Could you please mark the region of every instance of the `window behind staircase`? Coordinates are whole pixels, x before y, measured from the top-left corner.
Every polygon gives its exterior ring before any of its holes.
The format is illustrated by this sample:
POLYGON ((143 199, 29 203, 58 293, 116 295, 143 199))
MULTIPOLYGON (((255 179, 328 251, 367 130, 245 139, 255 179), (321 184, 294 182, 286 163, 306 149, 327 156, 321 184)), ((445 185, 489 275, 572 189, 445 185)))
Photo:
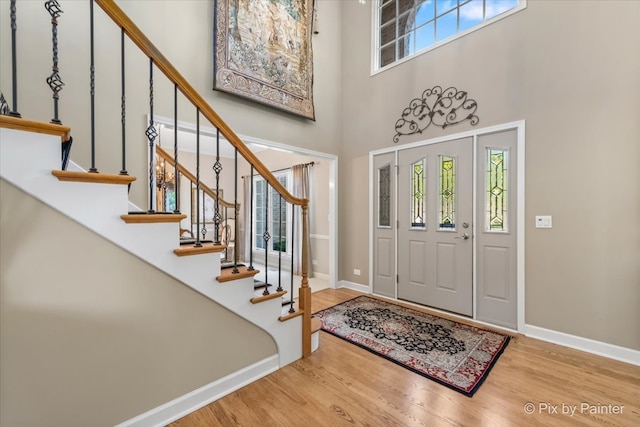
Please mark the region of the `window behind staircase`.
MULTIPOLYGON (((255 234, 253 240, 254 250, 263 251, 268 248, 269 252, 279 252, 290 254, 289 239, 289 228, 287 225, 291 219, 291 212, 290 205, 280 198, 280 196, 261 176, 254 176, 254 192, 253 211, 254 224, 253 229, 255 234)), ((282 185, 290 191, 289 185, 291 181, 291 172, 289 170, 273 174, 282 185)))

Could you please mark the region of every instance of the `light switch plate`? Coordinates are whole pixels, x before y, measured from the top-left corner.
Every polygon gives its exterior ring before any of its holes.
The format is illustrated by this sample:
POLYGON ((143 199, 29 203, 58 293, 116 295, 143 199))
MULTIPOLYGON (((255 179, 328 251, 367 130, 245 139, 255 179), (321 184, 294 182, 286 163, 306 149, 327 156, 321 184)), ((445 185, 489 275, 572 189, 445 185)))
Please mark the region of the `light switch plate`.
POLYGON ((535 217, 535 224, 536 228, 552 228, 552 216, 548 215, 540 215, 535 217))

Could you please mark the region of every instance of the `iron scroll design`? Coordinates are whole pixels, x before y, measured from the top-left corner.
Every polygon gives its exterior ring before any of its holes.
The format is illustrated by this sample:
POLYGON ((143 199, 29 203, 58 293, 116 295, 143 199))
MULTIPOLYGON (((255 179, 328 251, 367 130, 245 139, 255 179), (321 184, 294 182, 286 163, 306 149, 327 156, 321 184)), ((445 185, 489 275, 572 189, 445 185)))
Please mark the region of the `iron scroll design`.
POLYGON ((421 133, 432 124, 443 128, 469 120, 471 125, 476 125, 480 120, 475 113, 477 109, 477 102, 472 99, 467 99, 467 92, 451 87, 443 91, 439 85, 432 88, 424 91, 421 98, 416 98, 411 101, 408 107, 404 109, 400 118, 395 125, 396 133, 393 138, 394 144, 399 141, 400 136, 421 133))
POLYGON ((0 115, 9 115, 10 109, 9 110, 9 105, 4 96, 1 91, 0 94, 0 115))

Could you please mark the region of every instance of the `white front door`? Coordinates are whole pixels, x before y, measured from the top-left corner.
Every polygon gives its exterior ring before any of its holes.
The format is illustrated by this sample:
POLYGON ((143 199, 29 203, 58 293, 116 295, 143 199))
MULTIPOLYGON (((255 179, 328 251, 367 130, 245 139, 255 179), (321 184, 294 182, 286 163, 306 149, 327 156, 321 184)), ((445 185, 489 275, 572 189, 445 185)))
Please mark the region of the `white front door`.
POLYGON ((473 137, 458 139, 398 151, 398 202, 397 209, 398 245, 398 298, 469 316, 473 314, 473 137))

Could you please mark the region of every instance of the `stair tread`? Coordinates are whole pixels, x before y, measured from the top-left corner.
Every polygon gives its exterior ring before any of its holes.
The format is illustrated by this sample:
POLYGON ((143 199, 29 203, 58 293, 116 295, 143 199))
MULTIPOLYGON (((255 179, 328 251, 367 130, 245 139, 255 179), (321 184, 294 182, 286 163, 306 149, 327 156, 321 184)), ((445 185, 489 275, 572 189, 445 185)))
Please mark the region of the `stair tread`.
MULTIPOLYGON (((291 299, 290 295, 287 295, 282 297, 282 314, 285 315, 289 313, 289 309, 291 308, 291 299)), ((293 309, 297 312, 299 308, 297 299, 293 299, 293 309)))
POLYGON ((228 267, 221 269, 220 275, 216 277, 217 281, 221 282, 225 282, 254 276, 260 272, 259 270, 248 270, 248 267, 241 265, 237 265, 238 273, 233 273, 233 267, 228 267))
POLYGON ((151 213, 147 212, 140 212, 138 213, 132 213, 121 215, 121 218, 127 223, 168 223, 179 222, 187 217, 183 214, 165 213, 161 213, 155 212, 151 213))
POLYGON ((301 310, 298 310, 292 313, 287 312, 279 317, 279 321, 281 322, 285 322, 286 321, 302 315, 305 313, 301 310))
POLYGON ((111 174, 86 172, 59 170, 53 170, 52 175, 56 176, 61 181, 95 183, 112 184, 127 185, 136 180, 136 177, 127 175, 111 174))
POLYGON ((173 251, 177 256, 183 256, 196 255, 208 253, 213 253, 220 252, 224 251, 225 245, 216 245, 212 243, 202 243, 199 247, 183 245, 173 251))
POLYGON ((319 318, 311 316, 311 332, 312 334, 322 329, 322 322, 319 318))
POLYGON ((256 296, 256 297, 250 299, 251 303, 255 304, 274 299, 279 298, 286 294, 288 292, 283 290, 284 291, 281 291, 273 292, 267 295, 256 296))
POLYGON ((23 118, 4 115, 0 115, 0 127, 30 132, 41 133, 60 136, 62 142, 68 141, 70 138, 70 126, 55 124, 48 122, 42 122, 23 118))

